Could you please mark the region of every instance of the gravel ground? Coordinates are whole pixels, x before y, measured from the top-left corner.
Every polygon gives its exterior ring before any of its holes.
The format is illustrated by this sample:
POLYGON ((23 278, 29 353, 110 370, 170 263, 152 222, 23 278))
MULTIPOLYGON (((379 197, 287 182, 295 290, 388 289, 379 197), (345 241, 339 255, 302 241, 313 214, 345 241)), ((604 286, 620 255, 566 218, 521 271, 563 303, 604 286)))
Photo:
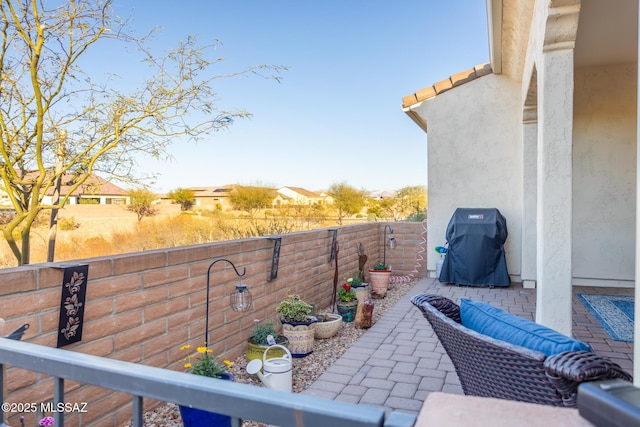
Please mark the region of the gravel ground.
MULTIPOLYGON (((327 339, 315 339, 313 353, 303 358, 293 358, 293 392, 299 393, 307 388, 335 361, 355 342, 365 333, 367 329, 356 329, 353 323, 343 323, 342 327, 335 336, 327 339)), ((144 414, 144 427, 182 427, 182 422, 177 405, 168 403, 144 414)), ((392 307, 418 282, 414 279, 408 282, 392 284, 389 289, 384 299, 374 299, 375 307, 373 313, 373 324, 392 307)), ((234 364, 229 370, 234 376, 234 381, 258 386, 262 386, 259 379, 246 373, 246 357, 243 355, 234 360, 234 364)), ((243 421, 243 427, 262 427, 267 425, 251 421, 243 421)), ((132 423, 128 422, 124 427, 130 427, 132 423)))

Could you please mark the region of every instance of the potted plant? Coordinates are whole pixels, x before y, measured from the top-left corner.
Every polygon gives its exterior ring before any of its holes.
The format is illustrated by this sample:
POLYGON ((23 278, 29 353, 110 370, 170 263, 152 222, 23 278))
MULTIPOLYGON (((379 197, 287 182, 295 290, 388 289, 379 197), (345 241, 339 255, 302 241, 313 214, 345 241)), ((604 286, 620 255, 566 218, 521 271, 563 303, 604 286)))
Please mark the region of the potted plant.
MULTIPOLYGON (((233 375, 227 372, 228 367, 232 365, 232 362, 225 360, 221 363, 217 362, 215 357, 211 355, 212 351, 205 345, 196 348, 197 354, 191 354, 183 359, 184 367, 190 373, 215 379, 233 381, 233 375)), ((231 418, 228 416, 186 406, 179 405, 179 410, 185 427, 207 426, 224 427, 231 427, 231 418)), ((181 351, 186 351, 190 349, 191 345, 185 345, 180 348, 181 351)))
POLYGON ((388 289, 390 280, 391 272, 391 267, 383 262, 377 262, 369 272, 371 291, 371 296, 374 298, 384 298, 388 289))
POLYGON ((349 284, 345 282, 342 286, 338 293, 338 297, 337 306, 338 312, 342 317, 344 322, 353 322, 355 318, 356 311, 358 303, 355 290, 349 284))
POLYGON ((289 349, 293 357, 303 357, 311 353, 313 349, 315 331, 314 324, 318 319, 310 315, 314 312, 313 306, 300 299, 299 295, 295 294, 291 294, 281 301, 275 311, 281 315, 281 322, 283 326, 283 334, 289 339, 289 349))
POLYGON ((317 314, 317 321, 314 325, 315 334, 314 335, 316 339, 326 339, 331 337, 335 335, 338 331, 343 322, 342 316, 338 314, 329 313, 317 314))
MULTIPOLYGON (((289 341, 287 337, 283 335, 279 335, 276 331, 275 326, 275 322, 271 320, 261 322, 259 319, 254 319, 254 329, 252 330, 252 334, 247 341, 247 355, 246 353, 247 362, 256 359, 262 360, 264 353, 272 344, 269 343, 268 337, 271 336, 276 344, 288 347, 289 341)), ((285 351, 280 348, 272 348, 267 354, 268 358, 281 357, 285 354, 285 351)))
POLYGON ((363 281, 360 275, 356 274, 346 280, 346 283, 349 284, 356 293, 356 297, 360 305, 369 298, 369 284, 363 281))

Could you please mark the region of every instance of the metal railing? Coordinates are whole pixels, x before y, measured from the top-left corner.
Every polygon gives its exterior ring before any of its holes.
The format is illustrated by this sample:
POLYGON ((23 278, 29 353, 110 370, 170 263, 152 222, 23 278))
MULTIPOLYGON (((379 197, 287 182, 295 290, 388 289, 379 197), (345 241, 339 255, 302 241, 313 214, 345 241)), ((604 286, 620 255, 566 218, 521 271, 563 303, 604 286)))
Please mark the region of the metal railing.
MULTIPOLYGON (((373 407, 319 398, 302 394, 290 393, 227 381, 213 381, 209 378, 197 376, 191 374, 126 362, 23 342, 0 338, 0 402, 5 402, 6 379, 5 368, 11 366, 54 376, 54 395, 52 408, 64 407, 65 403, 69 405, 81 405, 82 402, 64 402, 64 380, 72 380, 84 384, 91 384, 132 395, 132 419, 134 427, 141 427, 143 423, 143 398, 149 398, 232 416, 232 426, 240 427, 242 418, 283 427, 324 427, 329 426, 352 427, 410 427, 414 425, 416 417, 411 414, 393 412, 387 416, 382 408, 373 407)), ((56 411, 54 415, 56 427, 64 427, 64 411, 56 411)), ((4 404, 0 418, 0 427, 6 426, 5 417, 8 413, 4 404)), ((89 404, 85 411, 92 410, 89 404)))

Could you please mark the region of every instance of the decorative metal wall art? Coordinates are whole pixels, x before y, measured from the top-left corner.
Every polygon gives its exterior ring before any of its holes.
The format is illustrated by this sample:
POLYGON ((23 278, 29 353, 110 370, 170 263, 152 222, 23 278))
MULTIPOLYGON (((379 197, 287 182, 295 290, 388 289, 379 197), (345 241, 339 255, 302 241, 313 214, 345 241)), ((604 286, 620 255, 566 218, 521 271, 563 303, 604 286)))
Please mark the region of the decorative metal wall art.
POLYGON ((89 266, 86 264, 76 264, 75 265, 61 264, 60 266, 63 270, 63 276, 60 311, 59 322, 57 348, 81 341, 82 337, 84 311, 85 307, 86 287, 87 283, 89 266))
POLYGON ((272 263, 270 275, 268 281, 271 281, 277 278, 279 265, 279 259, 281 244, 281 237, 269 237, 268 240, 274 240, 274 245, 272 259, 272 263))

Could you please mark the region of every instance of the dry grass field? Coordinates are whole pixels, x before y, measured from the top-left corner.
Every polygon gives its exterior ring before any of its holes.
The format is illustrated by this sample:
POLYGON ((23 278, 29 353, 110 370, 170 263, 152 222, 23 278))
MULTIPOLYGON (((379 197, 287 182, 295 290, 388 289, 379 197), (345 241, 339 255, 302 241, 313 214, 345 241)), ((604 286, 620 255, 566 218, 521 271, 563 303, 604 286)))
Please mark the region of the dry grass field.
MULTIPOLYGON (((338 223, 337 218, 306 219, 296 215, 295 211, 286 213, 265 211, 263 217, 252 220, 246 218, 246 213, 238 211, 226 212, 209 211, 181 213, 179 205, 175 204, 155 205, 158 210, 156 215, 138 221, 137 215, 122 205, 69 205, 60 211, 58 226, 54 261, 58 262, 161 248, 173 247, 261 235, 278 234, 334 226, 338 223)), ((44 212, 31 232, 31 255, 30 264, 46 262, 49 235, 49 214, 44 212)), ((17 262, 6 243, 0 245, 0 268, 17 267, 17 262)), ((353 218, 348 220, 344 219, 345 224, 364 222, 366 218, 353 218)))
MULTIPOLYGON (((138 222, 136 213, 130 211, 123 205, 67 205, 60 213, 60 217, 68 220, 72 218, 81 226, 78 229, 70 231, 59 231, 59 237, 79 235, 86 237, 103 236, 109 236, 118 232, 134 232, 138 222)), ((165 216, 172 216, 180 213, 180 205, 174 204, 169 204, 165 205, 156 205, 158 212, 155 218, 159 218, 165 216)), ((144 218, 142 221, 148 220, 150 218, 144 218)))
MULTIPOLYGON (((104 251, 111 247, 114 236, 135 233, 138 226, 137 215, 120 205, 69 205, 60 211, 55 261, 60 261, 105 255, 104 251), (86 242, 101 243, 93 254, 85 252, 86 242), (61 225, 65 223, 76 223, 77 229, 66 229, 61 225), (106 246, 105 250, 100 250, 99 246, 106 246)), ((31 263, 45 262, 49 236, 48 221, 48 215, 43 215, 39 225, 33 228, 31 234, 31 263)), ((17 262, 3 238, 0 247, 0 268, 17 266, 17 262)), ((158 205, 158 214, 152 219, 157 219, 175 216, 180 213, 180 205, 158 205)), ((145 218, 141 221, 150 221, 152 218, 145 218)))

